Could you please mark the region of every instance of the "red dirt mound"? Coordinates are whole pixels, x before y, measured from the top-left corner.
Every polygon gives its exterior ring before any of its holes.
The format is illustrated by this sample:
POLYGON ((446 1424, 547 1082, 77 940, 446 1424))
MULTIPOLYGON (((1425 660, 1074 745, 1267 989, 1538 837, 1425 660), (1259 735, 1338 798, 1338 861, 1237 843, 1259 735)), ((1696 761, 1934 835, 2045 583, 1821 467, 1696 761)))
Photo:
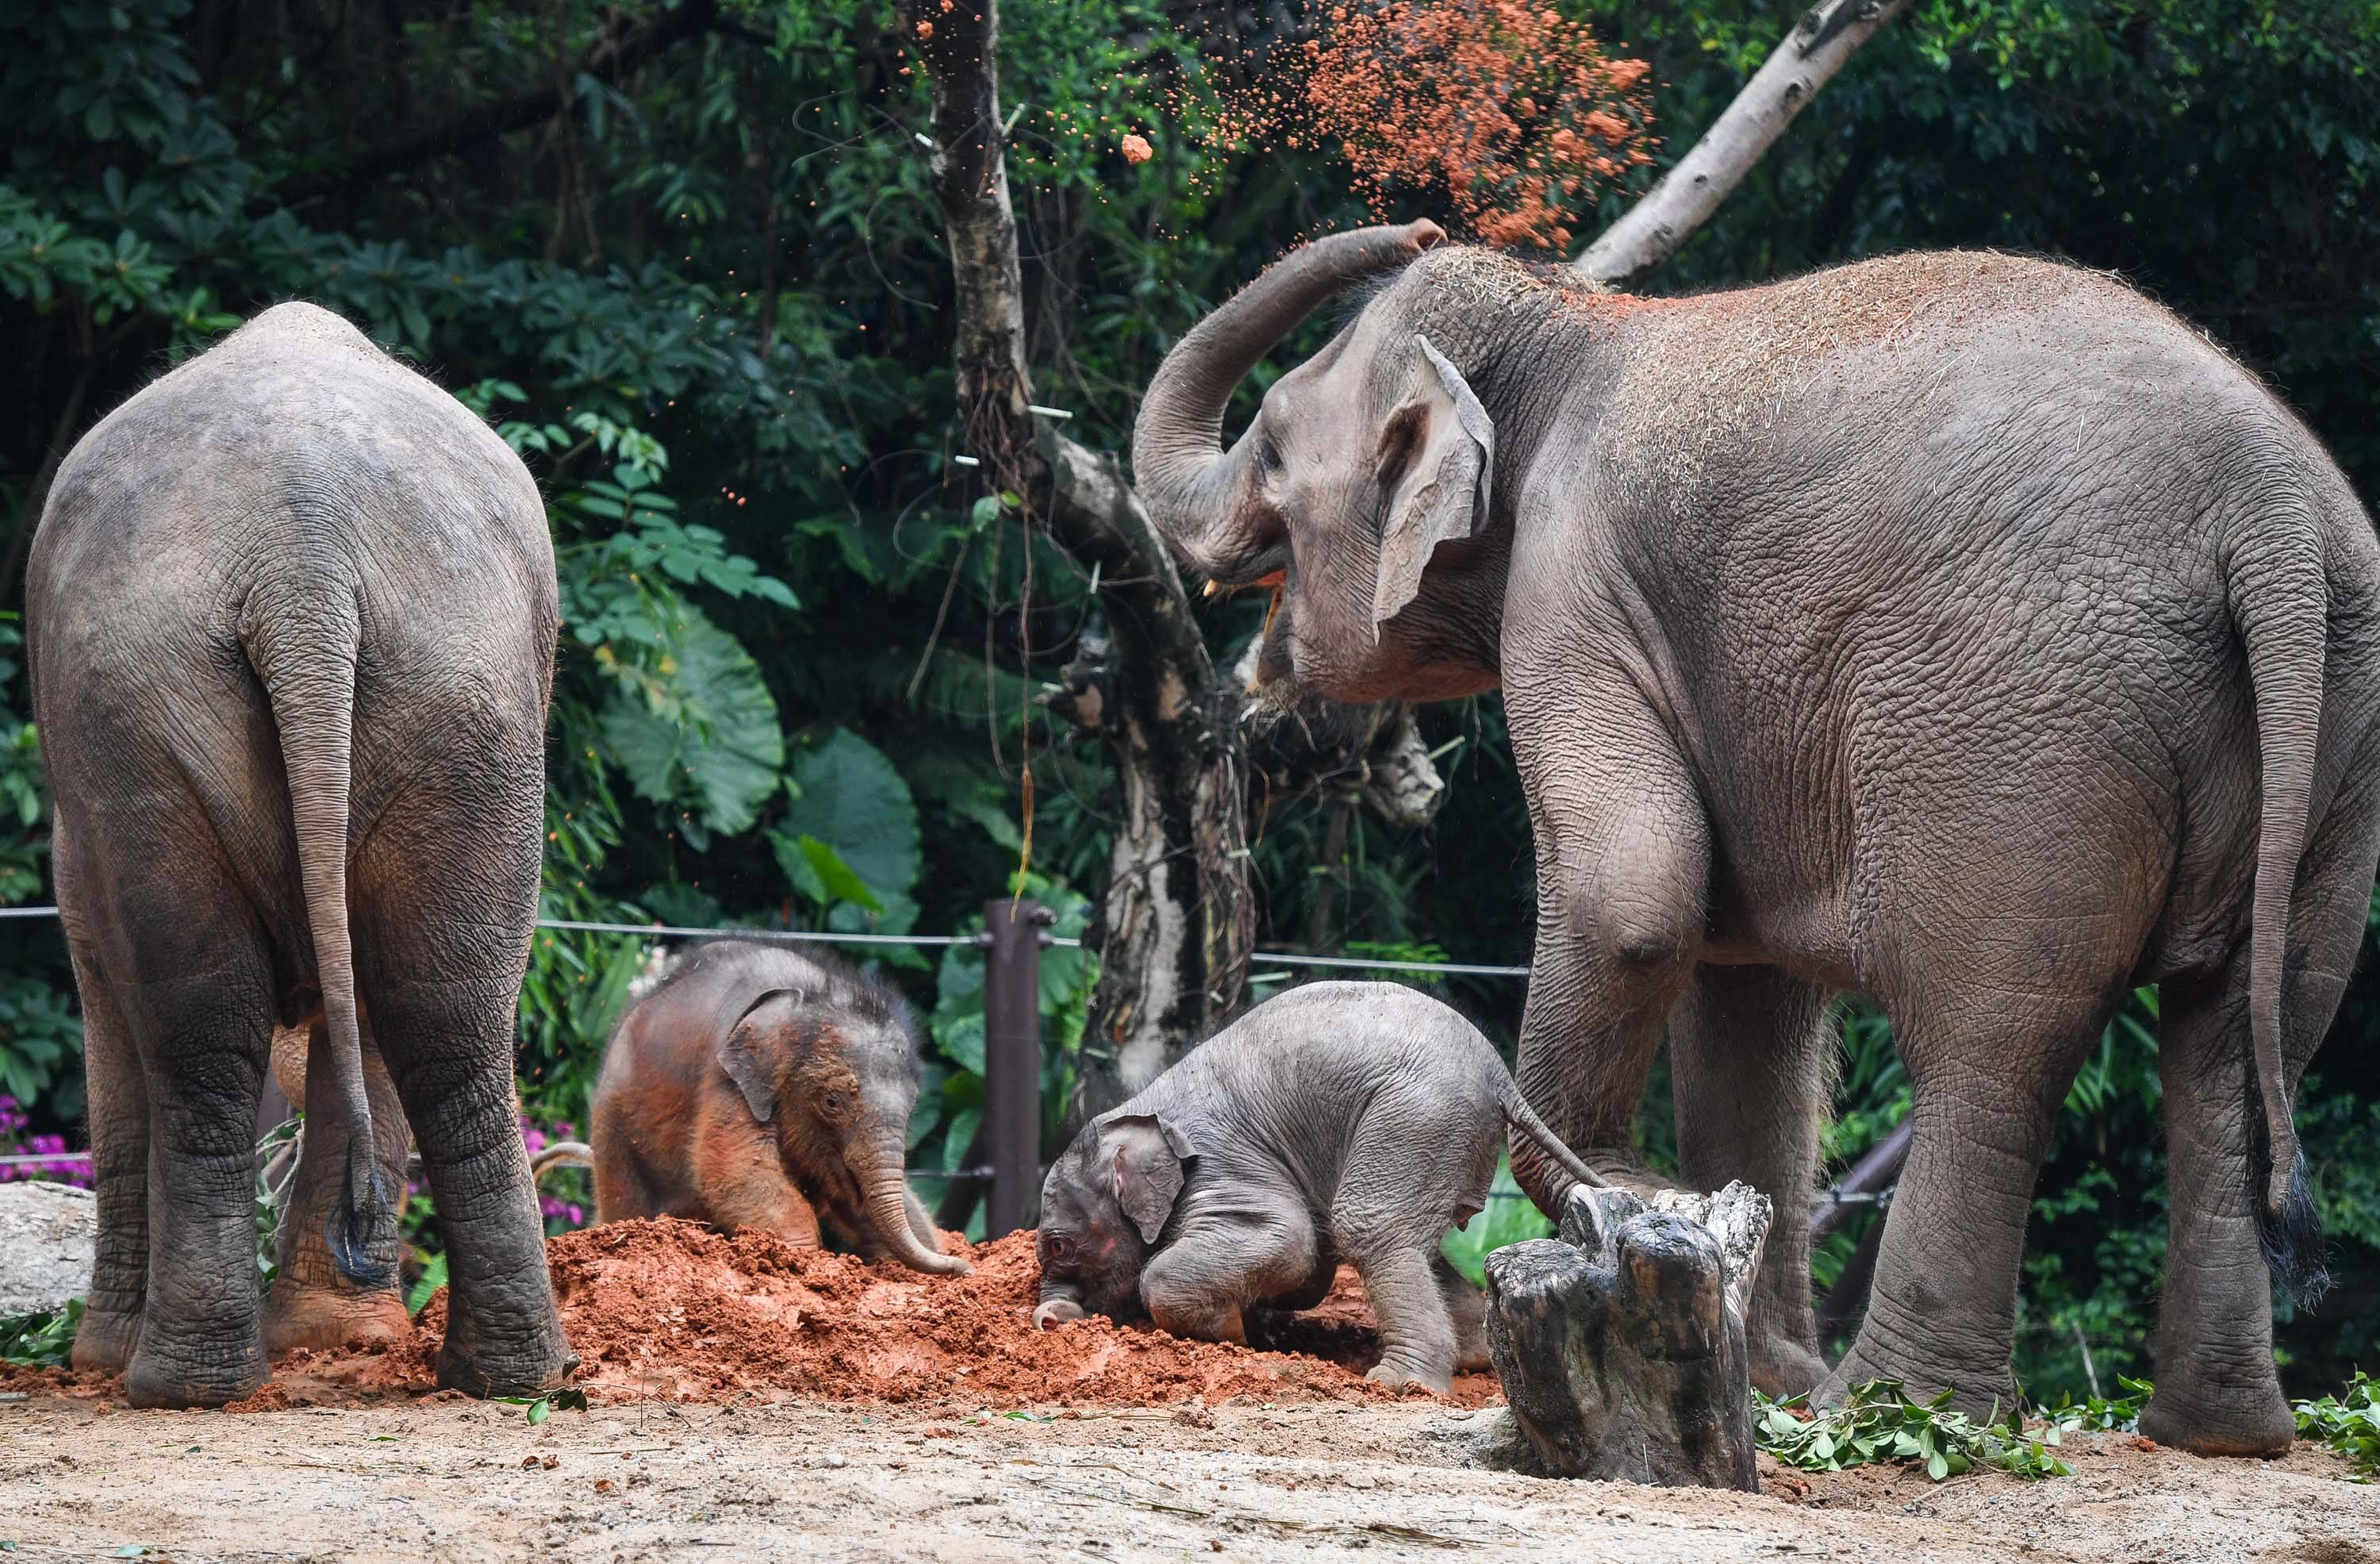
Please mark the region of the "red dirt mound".
MULTIPOLYGON (((602 1400, 710 1399, 744 1392, 879 1403, 958 1399, 978 1405, 1115 1406, 1249 1398, 1266 1401, 1391 1399, 1397 1395, 1361 1377, 1378 1354, 1378 1338, 1358 1282, 1348 1270, 1321 1306, 1280 1326, 1266 1350, 1184 1339, 1095 1317, 1040 1332, 1030 1322, 1038 1274, 1031 1232, 965 1249, 976 1269, 966 1277, 929 1277, 888 1263, 792 1247, 764 1232, 722 1235, 696 1224, 663 1220, 608 1224, 552 1240, 547 1252, 565 1334, 583 1362, 576 1380, 602 1400)), ((431 1392, 446 1306, 443 1292, 423 1310, 409 1338, 380 1348, 291 1354, 275 1363, 273 1381, 237 1411, 373 1400, 431 1392)), ((8 1387, 42 1393, 116 1396, 120 1386, 91 1377, 20 1370, 8 1387)), ((1499 1393, 1492 1375, 1458 1375, 1453 1399, 1475 1406, 1499 1393)))

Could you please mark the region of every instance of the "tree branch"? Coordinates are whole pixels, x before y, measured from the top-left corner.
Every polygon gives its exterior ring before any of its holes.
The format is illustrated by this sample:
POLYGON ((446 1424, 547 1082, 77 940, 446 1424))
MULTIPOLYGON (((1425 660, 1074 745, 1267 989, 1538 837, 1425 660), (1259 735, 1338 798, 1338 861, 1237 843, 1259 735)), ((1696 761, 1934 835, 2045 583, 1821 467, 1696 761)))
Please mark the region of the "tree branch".
POLYGON ((510 132, 540 124, 564 111, 581 75, 613 83, 679 42, 732 27, 718 15, 718 0, 683 0, 678 6, 642 24, 626 26, 608 21, 560 84, 543 86, 477 106, 443 124, 364 150, 340 168, 284 180, 273 192, 279 201, 292 205, 378 180, 442 156, 460 153, 510 132))
POLYGON ((1905 8, 1910 0, 1818 0, 1706 132, 1651 190, 1571 264, 1598 285, 1619 287, 1664 263, 1713 213, 1799 113, 1861 46, 1905 8))
POLYGON ((1245 761, 1232 691, 1215 671, 1171 554, 1114 462, 1033 422, 1016 228, 1005 171, 996 68, 996 0, 943 7, 938 0, 901 0, 902 24, 929 72, 933 181, 948 239, 957 302, 954 348, 962 434, 993 487, 1021 495, 1027 526, 1045 517, 1052 537, 1079 563, 1099 572, 1104 625, 1086 635, 1066 677, 1066 714, 1103 739, 1118 769, 1123 798, 1095 933, 1102 967, 1088 1018, 1075 1113, 1098 1113, 1147 1084, 1239 999, 1254 928, 1245 847, 1245 761))

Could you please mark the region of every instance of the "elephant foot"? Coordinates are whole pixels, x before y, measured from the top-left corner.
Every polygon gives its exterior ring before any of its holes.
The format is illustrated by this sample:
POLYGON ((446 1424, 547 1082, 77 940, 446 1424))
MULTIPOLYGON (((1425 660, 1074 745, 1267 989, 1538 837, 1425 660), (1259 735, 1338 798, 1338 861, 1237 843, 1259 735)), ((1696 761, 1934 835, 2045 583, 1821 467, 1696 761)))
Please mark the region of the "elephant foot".
POLYGON ((1961 1372, 1953 1366, 1917 1361, 1903 1361, 1897 1356, 1867 1350, 1864 1333, 1838 1365, 1819 1381, 1811 1398, 1818 1405, 1840 1404, 1850 1390, 1877 1380, 1899 1381, 1908 1398, 1923 1402, 1932 1399, 1947 1388, 1953 1390, 1949 1408, 1979 1420, 1991 1415, 2004 1415, 2020 1404, 2012 1371, 2004 1362, 1997 1371, 1961 1372))
POLYGON ((506 1341, 501 1350, 484 1335, 467 1329, 451 1328, 437 1356, 437 1380, 440 1387, 458 1389, 478 1399, 538 1394, 562 1387, 581 1365, 581 1359, 563 1341, 557 1320, 549 1314, 549 1326, 533 1333, 528 1342, 506 1341))
POLYGON ((2270 1458, 2288 1454, 2297 1435, 2294 1417, 2277 1383, 2268 1377, 2263 1386, 2238 1388, 2230 1393, 2195 1392, 2190 1385, 2171 1383, 2163 1375, 2140 1417, 2139 1433, 2150 1440, 2204 1457, 2270 1458))
POLYGON ((268 1369, 260 1336, 254 1336, 247 1350, 226 1355, 209 1353, 191 1358, 157 1350, 154 1341, 146 1341, 135 1351, 124 1375, 127 1401, 136 1409, 213 1408, 253 1396, 266 1383, 268 1369))
POLYGON ((138 1348, 142 1317, 138 1311, 115 1312, 88 1307, 78 1327, 71 1351, 70 1365, 75 1372, 112 1375, 126 1372, 138 1348))
POLYGON ((1749 1377, 1753 1386, 1773 1399, 1783 1399, 1811 1392, 1828 1380, 1828 1369, 1819 1354, 1797 1343, 1780 1340, 1755 1340, 1751 1346, 1749 1377))
POLYGON ((267 1354, 273 1357, 297 1350, 334 1350, 353 1342, 381 1343, 404 1339, 413 1328, 401 1299, 393 1289, 368 1290, 294 1285, 285 1277, 276 1280, 267 1309, 263 1326, 267 1354))
POLYGON ((1385 1360, 1365 1375, 1368 1380, 1397 1389, 1417 1386, 1438 1396, 1446 1396, 1451 1389, 1451 1373, 1445 1369, 1434 1369, 1385 1360))
POLYGON ((1465 1282, 1459 1288, 1446 1288, 1445 1294, 1455 1332, 1455 1369, 1461 1372, 1482 1372, 1492 1366, 1485 1328, 1486 1304, 1484 1294, 1465 1282))

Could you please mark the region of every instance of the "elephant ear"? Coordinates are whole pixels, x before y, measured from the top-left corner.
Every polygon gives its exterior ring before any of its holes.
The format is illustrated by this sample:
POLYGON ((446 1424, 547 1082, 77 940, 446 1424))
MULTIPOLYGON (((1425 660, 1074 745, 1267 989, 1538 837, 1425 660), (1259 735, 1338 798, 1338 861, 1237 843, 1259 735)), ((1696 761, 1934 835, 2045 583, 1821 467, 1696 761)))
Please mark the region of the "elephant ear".
POLYGON ((1102 1144, 1110 1153, 1115 1198, 1147 1243, 1154 1244, 1163 1229, 1186 1179, 1185 1164, 1196 1153, 1187 1137, 1169 1120, 1155 1115, 1128 1115, 1111 1119, 1102 1144))
POLYGON ((1375 632, 1417 596, 1424 570, 1439 543, 1471 538, 1488 523, 1494 458, 1493 422, 1462 374, 1422 334, 1415 335, 1421 354, 1406 394, 1383 428, 1378 458, 1383 487, 1383 519, 1372 615, 1375 632))
POLYGON ((715 1051, 716 1060, 737 1086, 756 1119, 765 1124, 772 1118, 776 1106, 777 1057, 773 1040, 783 1018, 762 1016, 761 1012, 782 999, 797 1006, 806 996, 800 989, 768 989, 753 999, 725 1032, 715 1051))

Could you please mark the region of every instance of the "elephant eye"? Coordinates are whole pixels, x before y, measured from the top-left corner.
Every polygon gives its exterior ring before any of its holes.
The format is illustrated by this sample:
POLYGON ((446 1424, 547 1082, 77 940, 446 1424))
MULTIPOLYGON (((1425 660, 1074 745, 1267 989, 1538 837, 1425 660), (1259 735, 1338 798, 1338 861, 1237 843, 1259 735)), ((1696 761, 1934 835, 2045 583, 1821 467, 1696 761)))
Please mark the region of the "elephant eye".
POLYGON ((1283 464, 1279 451, 1269 436, 1259 438, 1257 448, 1257 458, 1260 470, 1269 474, 1280 472, 1283 464))
POLYGON ((1071 1241, 1064 1234, 1048 1234, 1046 1238, 1050 1258, 1055 1261, 1063 1261, 1071 1256, 1073 1246, 1071 1241))

